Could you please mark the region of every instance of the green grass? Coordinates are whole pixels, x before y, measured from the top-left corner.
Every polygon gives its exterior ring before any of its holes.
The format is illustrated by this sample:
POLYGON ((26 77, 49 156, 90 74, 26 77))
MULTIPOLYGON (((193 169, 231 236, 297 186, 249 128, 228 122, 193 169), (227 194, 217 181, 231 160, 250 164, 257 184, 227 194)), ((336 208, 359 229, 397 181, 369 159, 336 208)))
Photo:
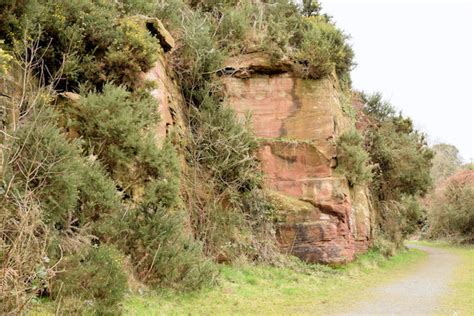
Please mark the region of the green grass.
POLYGON ((266 266, 253 266, 249 265, 235 266, 221 266, 219 283, 216 287, 189 294, 168 293, 139 295, 129 296, 125 303, 126 314, 135 315, 155 315, 159 314, 174 315, 190 315, 257 314, 261 315, 290 314, 324 314, 356 302, 365 297, 365 289, 371 288, 377 284, 401 277, 416 267, 427 254, 417 250, 404 251, 387 260, 378 253, 372 251, 362 256, 354 262, 344 266, 332 268, 327 266, 297 264, 292 269, 266 266))
POLYGON ((474 245, 467 246, 453 245, 446 242, 417 241, 416 244, 424 245, 434 247, 442 248, 455 254, 460 258, 461 262, 456 270, 454 274, 454 278, 450 286, 452 290, 450 295, 447 296, 441 303, 441 310, 448 311, 450 315, 474 315, 474 245))

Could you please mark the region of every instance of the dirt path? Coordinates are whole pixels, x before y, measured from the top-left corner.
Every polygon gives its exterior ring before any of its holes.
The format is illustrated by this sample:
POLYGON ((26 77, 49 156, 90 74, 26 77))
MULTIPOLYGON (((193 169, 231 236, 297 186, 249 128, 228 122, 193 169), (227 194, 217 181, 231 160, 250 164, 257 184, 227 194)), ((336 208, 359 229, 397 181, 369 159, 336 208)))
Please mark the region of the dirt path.
POLYGON ((419 249, 428 253, 428 257, 425 263, 421 265, 418 269, 401 279, 375 288, 367 293, 370 295, 367 301, 360 302, 355 306, 348 306, 346 311, 339 315, 424 315, 443 314, 443 311, 439 310, 439 301, 450 291, 449 284, 453 277, 453 273, 456 267, 461 261, 456 255, 442 249, 416 245, 411 245, 408 247, 419 249))

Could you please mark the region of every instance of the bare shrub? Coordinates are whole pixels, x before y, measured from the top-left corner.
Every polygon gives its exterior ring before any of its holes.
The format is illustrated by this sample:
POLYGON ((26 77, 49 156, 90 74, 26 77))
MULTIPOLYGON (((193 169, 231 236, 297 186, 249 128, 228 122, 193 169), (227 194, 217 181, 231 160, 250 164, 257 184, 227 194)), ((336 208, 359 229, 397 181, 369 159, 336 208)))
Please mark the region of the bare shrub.
POLYGON ((474 242, 474 171, 470 170, 464 170, 449 178, 439 185, 435 191, 428 198, 428 236, 432 238, 441 238, 448 239, 455 242, 465 242, 470 243, 474 242))
POLYGON ((1 199, 0 216, 0 313, 20 314, 25 311, 30 301, 39 293, 46 289, 49 281, 55 275, 56 265, 48 259, 47 249, 51 236, 50 228, 42 221, 42 210, 32 196, 32 192, 28 192, 20 197, 13 197, 7 201, 5 197, 1 199))

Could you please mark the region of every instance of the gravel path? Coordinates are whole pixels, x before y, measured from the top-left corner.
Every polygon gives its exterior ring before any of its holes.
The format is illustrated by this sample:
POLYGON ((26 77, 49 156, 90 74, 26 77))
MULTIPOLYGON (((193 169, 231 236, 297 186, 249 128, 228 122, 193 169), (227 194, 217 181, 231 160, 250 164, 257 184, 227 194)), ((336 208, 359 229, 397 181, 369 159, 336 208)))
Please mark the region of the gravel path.
POLYGON ((441 298, 449 292, 449 283, 452 279, 455 268, 461 261, 457 256, 442 249, 416 245, 411 245, 408 247, 419 249, 428 253, 428 259, 417 270, 401 279, 373 289, 368 292, 370 297, 367 301, 363 301, 352 307, 348 307, 347 312, 340 315, 423 315, 444 314, 439 309, 439 302, 441 298))

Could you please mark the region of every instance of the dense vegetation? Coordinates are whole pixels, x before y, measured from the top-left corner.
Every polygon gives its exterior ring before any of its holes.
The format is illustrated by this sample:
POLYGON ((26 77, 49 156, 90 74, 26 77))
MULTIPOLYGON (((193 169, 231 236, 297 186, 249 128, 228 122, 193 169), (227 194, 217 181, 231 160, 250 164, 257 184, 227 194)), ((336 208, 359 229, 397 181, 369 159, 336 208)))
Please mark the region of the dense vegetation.
POLYGON ((316 78, 335 72, 349 84, 348 74, 352 64, 352 52, 346 41, 347 37, 334 26, 328 17, 319 15, 317 3, 300 8, 285 0, 273 2, 257 1, 93 1, 79 0, 70 1, 22 0, 0 3, 1 73, 8 76, 18 72, 24 83, 20 88, 21 99, 2 99, 2 129, 3 156, 1 192, 2 251, 2 311, 20 312, 38 295, 51 297, 66 311, 72 312, 85 309, 120 312, 119 303, 127 286, 127 277, 121 275, 128 265, 139 280, 152 286, 191 289, 213 282, 214 270, 208 258, 229 262, 243 256, 253 260, 273 261, 277 257, 271 220, 272 208, 261 188, 261 178, 254 153, 257 143, 246 123, 236 120, 234 113, 223 105, 221 87, 217 74, 226 56, 256 49, 266 51, 274 61, 289 58, 303 77, 316 78), (151 68, 161 52, 159 41, 146 27, 153 17, 161 18, 178 40, 178 46, 170 57, 188 106, 190 130, 184 143, 188 168, 181 170, 170 138, 159 148, 152 128, 159 120, 149 93, 151 86, 139 79, 139 74, 151 68), (19 119, 9 117, 8 108, 18 109, 19 119), (59 97, 60 92, 76 92, 78 97, 59 97))
MULTIPOLYGON (((215 283, 215 262, 234 262, 238 260, 273 263, 282 261, 274 242, 273 207, 262 188, 262 178, 255 153, 258 143, 250 128, 248 119, 239 120, 226 104, 219 73, 227 56, 256 51, 267 53, 273 63, 288 62, 300 77, 316 79, 332 75, 338 76, 345 92, 350 93, 350 71, 353 65, 353 54, 345 34, 337 28, 328 16, 321 15, 318 1, 303 1, 301 8, 289 0, 227 0, 89 1, 8 0, 0 2, 0 74, 5 82, 18 82, 18 96, 0 97, 1 147, 0 190, 0 313, 23 313, 37 297, 47 297, 65 312, 121 313, 120 303, 133 280, 156 289, 191 290, 215 283), (159 39, 148 29, 155 18, 162 20, 177 41, 176 48, 167 54, 186 104, 185 113, 188 129, 180 140, 171 129, 167 139, 158 139, 153 131, 160 119, 150 92, 153 87, 139 75, 149 70, 163 52, 159 39)), ((367 128, 361 131, 351 130, 339 138, 339 171, 347 177, 351 185, 370 185, 377 205, 380 236, 398 245, 422 220, 423 213, 416 198, 426 193, 430 185, 429 167, 432 154, 410 120, 400 115, 378 95, 366 97, 367 128)))
POLYGON ((370 163, 373 167, 373 178, 370 185, 377 211, 378 241, 379 246, 390 252, 392 247, 387 247, 387 242, 399 247, 407 236, 419 229, 427 213, 419 203, 419 198, 423 196, 430 190, 432 183, 430 171, 433 154, 428 146, 424 135, 414 129, 412 121, 408 118, 396 113, 395 108, 388 102, 383 100, 382 94, 376 93, 372 95, 361 94, 365 104, 363 109, 365 122, 363 130, 365 137, 365 148, 370 158, 370 163))

